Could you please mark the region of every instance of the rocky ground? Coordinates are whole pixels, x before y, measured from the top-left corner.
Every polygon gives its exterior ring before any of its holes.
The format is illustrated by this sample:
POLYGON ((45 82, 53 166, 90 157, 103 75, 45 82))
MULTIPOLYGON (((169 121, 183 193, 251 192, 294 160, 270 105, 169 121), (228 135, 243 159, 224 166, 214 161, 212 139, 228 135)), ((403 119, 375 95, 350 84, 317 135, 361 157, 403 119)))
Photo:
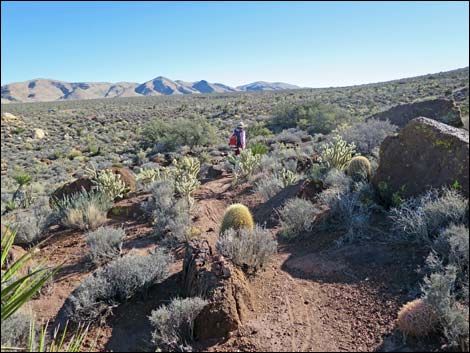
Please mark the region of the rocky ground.
MULTIPOLYGON (((250 303, 240 315, 241 323, 238 329, 222 339, 212 339, 196 342, 195 349, 207 351, 412 351, 421 349, 424 343, 405 345, 394 329, 394 322, 399 306, 416 296, 418 279, 416 270, 426 254, 421 254, 409 246, 391 245, 379 240, 381 233, 378 227, 377 236, 366 243, 335 247, 334 242, 341 234, 315 233, 312 238, 293 244, 280 243, 278 251, 270 264, 255 275, 247 277, 250 303)), ((182 277, 184 250, 179 249, 169 278, 163 283, 152 288, 146 298, 138 297, 118 307, 104 325, 92 329, 90 338, 98 337, 98 350, 103 351, 152 351, 150 322, 146 319, 155 308, 182 294, 182 277)), ((40 248, 40 255, 49 265, 63 265, 52 285, 46 288, 40 296, 31 302, 39 319, 53 320, 66 299, 77 285, 94 270, 86 256, 84 236, 73 231, 50 228, 50 235, 40 248)), ((263 224, 267 219, 262 219, 264 203, 244 185, 232 189, 230 176, 224 175, 204 183, 195 193, 194 224, 213 246, 225 207, 235 201, 248 205, 254 212, 256 222, 263 224)), ((144 221, 113 218, 108 223, 123 226, 127 234, 124 244, 124 252, 134 251, 145 253, 154 245, 151 235, 151 227, 144 221)), ((275 234, 278 226, 273 222, 268 228, 275 234)), ((142 197, 125 201, 128 206, 142 197)))

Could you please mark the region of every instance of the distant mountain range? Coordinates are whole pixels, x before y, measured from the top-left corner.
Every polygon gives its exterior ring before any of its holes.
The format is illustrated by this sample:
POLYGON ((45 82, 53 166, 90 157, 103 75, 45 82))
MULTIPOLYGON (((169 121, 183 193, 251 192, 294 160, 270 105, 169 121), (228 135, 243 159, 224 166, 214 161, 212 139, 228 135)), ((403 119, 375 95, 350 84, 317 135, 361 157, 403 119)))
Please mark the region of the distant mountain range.
POLYGON ((236 87, 232 87, 219 83, 210 83, 205 80, 194 82, 186 82, 179 80, 174 81, 164 77, 160 76, 156 78, 141 84, 137 83, 127 82, 110 83, 104 82, 83 82, 73 83, 62 81, 47 79, 36 79, 28 81, 8 84, 1 86, 1 103, 26 102, 76 100, 121 97, 152 96, 186 94, 217 93, 244 91, 255 91, 276 90, 297 89, 302 88, 297 86, 285 83, 277 82, 272 83, 268 82, 260 81, 236 87))

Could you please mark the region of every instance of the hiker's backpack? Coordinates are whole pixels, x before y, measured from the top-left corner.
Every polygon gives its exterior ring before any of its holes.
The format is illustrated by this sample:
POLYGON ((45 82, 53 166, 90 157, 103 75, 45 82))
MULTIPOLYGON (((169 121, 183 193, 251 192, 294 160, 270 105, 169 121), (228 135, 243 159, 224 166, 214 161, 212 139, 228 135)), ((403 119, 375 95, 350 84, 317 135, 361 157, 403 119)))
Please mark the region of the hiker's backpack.
POLYGON ((234 130, 234 131, 229 143, 229 146, 236 147, 241 147, 241 139, 240 132, 242 132, 238 129, 234 130))

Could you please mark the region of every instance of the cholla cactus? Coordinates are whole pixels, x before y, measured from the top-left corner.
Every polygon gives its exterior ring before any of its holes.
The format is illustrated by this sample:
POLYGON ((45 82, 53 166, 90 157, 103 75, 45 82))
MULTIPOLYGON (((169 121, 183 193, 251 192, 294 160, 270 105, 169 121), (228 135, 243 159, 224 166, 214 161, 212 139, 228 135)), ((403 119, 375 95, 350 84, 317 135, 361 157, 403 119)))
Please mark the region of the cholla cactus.
POLYGON ((237 158, 233 155, 229 156, 229 162, 234 164, 234 183, 238 182, 239 179, 243 179, 253 175, 254 171, 260 166, 261 160, 261 155, 253 155, 252 150, 246 149, 241 151, 237 158))
POLYGON ((122 180, 120 174, 115 174, 110 170, 104 170, 98 172, 96 179, 91 180, 96 186, 97 189, 107 195, 113 200, 117 198, 122 198, 129 191, 125 184, 122 180))
POLYGON ((353 180, 357 181, 370 180, 371 174, 371 166, 369 161, 366 157, 360 156, 354 156, 350 161, 347 168, 347 175, 351 177, 353 180))
POLYGON ((284 168, 280 171, 279 176, 279 178, 282 182, 284 188, 297 182, 298 180, 298 175, 294 172, 285 168, 284 168))
POLYGON ((438 324, 438 318, 433 308, 421 299, 416 299, 404 305, 399 311, 397 321, 397 326, 403 334, 405 339, 409 336, 421 337, 426 336, 433 332, 436 328, 438 324))
POLYGON ((136 180, 140 182, 144 185, 147 185, 153 183, 157 181, 161 181, 168 180, 172 178, 171 171, 168 169, 162 169, 162 170, 154 168, 150 168, 148 169, 142 169, 136 176, 136 180))
POLYGON ((347 166, 350 161, 356 150, 356 147, 354 143, 349 144, 341 138, 343 137, 337 135, 333 139, 333 141, 323 146, 322 152, 321 153, 322 161, 328 164, 329 167, 333 167, 339 170, 344 170, 347 166))
POLYGON ((200 170, 200 163, 198 159, 193 157, 185 157, 180 160, 181 161, 173 160, 172 164, 175 168, 173 172, 175 183, 175 188, 176 192, 182 196, 187 197, 188 201, 192 203, 191 194, 194 190, 200 186, 200 182, 198 181, 197 176, 200 170))

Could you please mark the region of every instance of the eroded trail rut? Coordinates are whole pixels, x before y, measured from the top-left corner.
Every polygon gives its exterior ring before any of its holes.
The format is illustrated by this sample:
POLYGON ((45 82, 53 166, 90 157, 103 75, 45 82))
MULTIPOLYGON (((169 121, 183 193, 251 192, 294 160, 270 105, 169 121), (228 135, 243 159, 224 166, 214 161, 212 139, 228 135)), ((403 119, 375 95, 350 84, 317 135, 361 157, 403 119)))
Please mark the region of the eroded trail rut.
MULTIPOLYGON (((372 351, 378 349, 383 342, 383 335, 390 331, 393 323, 392 313, 396 312, 397 303, 371 282, 365 274, 351 274, 352 266, 343 254, 305 250, 303 245, 286 247, 281 244, 277 253, 273 258, 269 265, 249 280, 253 298, 253 311, 245 318, 239 331, 226 341, 206 348, 210 351, 291 351, 295 352, 318 351, 372 351)), ((231 178, 226 177, 205 183, 194 195, 197 202, 197 217, 195 224, 210 240, 213 246, 217 238, 218 230, 225 209, 230 203, 241 202, 250 205, 250 200, 238 192, 230 190, 231 178)), ((260 224, 265 220, 254 219, 260 224)))

